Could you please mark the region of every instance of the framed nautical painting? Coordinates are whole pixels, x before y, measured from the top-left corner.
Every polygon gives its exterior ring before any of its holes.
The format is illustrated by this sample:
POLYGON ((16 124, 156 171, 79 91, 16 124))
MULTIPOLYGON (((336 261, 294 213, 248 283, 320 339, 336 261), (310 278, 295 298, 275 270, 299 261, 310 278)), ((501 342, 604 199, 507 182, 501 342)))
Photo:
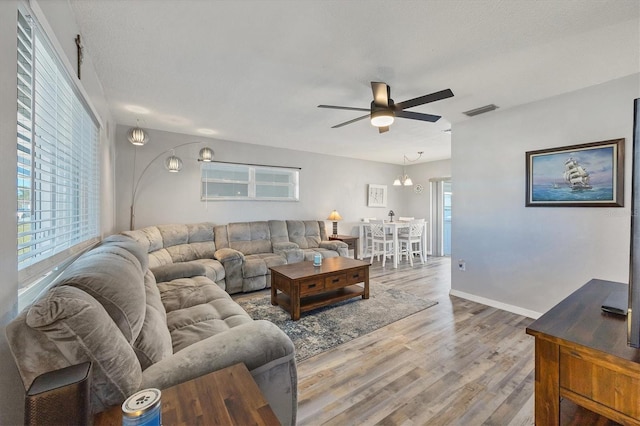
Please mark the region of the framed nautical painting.
POLYGON ((526 207, 624 207, 624 151, 625 139, 612 140, 526 152, 526 207))

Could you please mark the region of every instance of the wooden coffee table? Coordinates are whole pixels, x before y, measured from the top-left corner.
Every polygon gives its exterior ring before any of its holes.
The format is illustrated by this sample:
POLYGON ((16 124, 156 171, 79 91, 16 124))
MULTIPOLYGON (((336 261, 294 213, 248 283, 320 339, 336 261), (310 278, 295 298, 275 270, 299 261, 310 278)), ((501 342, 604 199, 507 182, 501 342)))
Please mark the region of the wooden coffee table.
POLYGON ((355 297, 369 298, 369 262, 343 257, 323 259, 321 266, 317 267, 310 261, 301 262, 282 266, 271 267, 271 305, 278 305, 290 313, 293 321, 299 320, 301 313, 324 306, 355 297), (363 286, 355 285, 363 282, 363 286))
MULTIPOLYGON (((279 425, 280 423, 244 364, 236 364, 231 366, 165 389, 161 391, 162 415, 162 424, 174 426, 203 424, 210 425, 279 425)), ((94 419, 94 426, 122 426, 122 411, 119 405, 95 415, 94 419)))

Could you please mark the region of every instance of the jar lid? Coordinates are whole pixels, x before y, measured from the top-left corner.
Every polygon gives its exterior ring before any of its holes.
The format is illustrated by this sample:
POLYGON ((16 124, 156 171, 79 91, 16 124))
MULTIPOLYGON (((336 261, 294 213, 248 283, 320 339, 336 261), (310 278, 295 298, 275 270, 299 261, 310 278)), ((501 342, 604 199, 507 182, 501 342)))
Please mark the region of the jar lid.
POLYGON ((127 417, 138 417, 153 409, 160 404, 161 392, 159 389, 153 388, 149 388, 137 392, 125 400, 122 406, 123 415, 127 417))

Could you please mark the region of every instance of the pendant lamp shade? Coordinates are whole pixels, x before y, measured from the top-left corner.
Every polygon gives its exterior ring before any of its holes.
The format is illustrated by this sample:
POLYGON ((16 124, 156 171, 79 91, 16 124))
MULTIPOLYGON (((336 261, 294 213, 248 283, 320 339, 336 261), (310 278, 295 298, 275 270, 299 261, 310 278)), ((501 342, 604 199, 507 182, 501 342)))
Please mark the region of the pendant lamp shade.
POLYGON ((212 162, 214 158, 214 151, 207 147, 203 147, 199 152, 199 156, 198 161, 207 162, 212 162))
POLYGON ((165 161, 165 165, 166 169, 170 172, 175 173, 179 172, 181 169, 183 164, 181 159, 174 155, 170 155, 165 161))
POLYGON ((133 145, 137 146, 141 146, 145 145, 148 141, 148 136, 143 129, 138 127, 133 127, 135 128, 130 129, 128 133, 128 139, 133 145))

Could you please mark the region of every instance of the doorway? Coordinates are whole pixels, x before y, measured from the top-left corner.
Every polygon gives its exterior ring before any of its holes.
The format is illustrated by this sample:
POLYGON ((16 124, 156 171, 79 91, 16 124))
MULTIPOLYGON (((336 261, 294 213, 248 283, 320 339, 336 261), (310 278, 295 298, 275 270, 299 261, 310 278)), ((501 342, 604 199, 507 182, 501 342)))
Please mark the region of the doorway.
POLYGON ((451 178, 447 177, 445 178, 436 178, 430 179, 431 206, 430 213, 431 233, 431 240, 430 242, 432 255, 437 256, 451 256, 451 250, 452 202, 452 187, 451 178))

